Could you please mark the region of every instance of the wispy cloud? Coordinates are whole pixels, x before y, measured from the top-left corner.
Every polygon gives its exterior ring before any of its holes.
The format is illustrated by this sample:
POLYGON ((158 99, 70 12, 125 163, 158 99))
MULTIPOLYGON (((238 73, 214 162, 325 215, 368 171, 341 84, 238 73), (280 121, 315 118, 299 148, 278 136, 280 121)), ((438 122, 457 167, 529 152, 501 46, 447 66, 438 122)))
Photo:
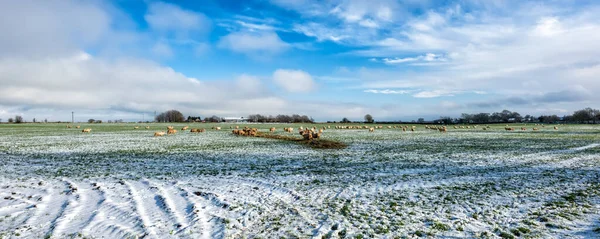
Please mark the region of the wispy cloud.
MULTIPOLYGON (((406 63, 417 62, 445 62, 447 59, 440 55, 437 55, 433 53, 427 53, 427 54, 414 57, 398 58, 384 58, 380 61, 386 64, 391 65, 406 63)), ((372 58, 369 60, 377 62, 378 61, 376 58, 372 58)))
POLYGON ((362 91, 366 93, 383 94, 406 94, 410 93, 410 91, 402 90, 393 90, 387 89, 381 90, 373 89, 370 89, 362 91))
POLYGON ((243 32, 234 32, 222 37, 219 41, 218 46, 238 53, 249 54, 247 55, 260 54, 273 55, 281 53, 290 47, 290 45, 282 40, 275 32, 243 32))

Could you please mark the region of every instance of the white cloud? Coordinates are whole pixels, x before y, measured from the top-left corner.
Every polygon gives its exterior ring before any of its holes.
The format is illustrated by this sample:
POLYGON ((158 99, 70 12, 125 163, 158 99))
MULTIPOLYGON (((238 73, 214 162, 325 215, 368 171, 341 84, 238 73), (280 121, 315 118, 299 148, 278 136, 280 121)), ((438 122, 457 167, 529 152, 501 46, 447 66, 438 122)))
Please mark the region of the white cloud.
POLYGON ((410 93, 410 91, 402 90, 392 90, 388 89, 380 90, 373 89, 370 89, 362 91, 366 93, 383 94, 406 94, 410 93))
POLYGON ((60 55, 66 53, 74 53, 73 48, 80 46, 94 46, 105 41, 114 41, 108 36, 112 33, 110 27, 112 21, 111 16, 98 4, 94 1, 88 1, 76 3, 72 1, 38 1, 24 0, 22 1, 2 1, 0 9, 0 31, 2 35, 0 39, 0 57, 9 55, 14 56, 37 56, 60 55))
POLYGON ((190 32, 200 32, 208 30, 210 27, 210 21, 204 14, 183 9, 176 5, 163 2, 151 2, 148 7, 148 11, 144 18, 152 28, 159 31, 168 32, 172 31, 180 35, 184 36, 190 32))
POLYGON ((273 73, 273 82, 280 87, 289 92, 296 93, 302 93, 309 92, 315 89, 316 85, 311 75, 301 70, 279 69, 273 73))
POLYGON ((23 107, 35 111, 44 109, 90 111, 153 112, 176 108, 187 114, 195 112, 206 112, 227 114, 240 113, 246 114, 260 112, 274 113, 285 110, 286 101, 273 95, 256 76, 242 75, 233 80, 217 81, 204 81, 188 77, 167 67, 151 62, 132 58, 111 60, 92 57, 83 53, 77 55, 49 60, 12 59, 0 60, 0 82, 3 86, 0 90, 0 102, 6 107, 23 107), (253 106, 250 102, 261 103, 253 106), (21 79, 16 81, 11 79, 21 79))
MULTIPOLYGON (((424 62, 434 62, 447 61, 445 60, 447 59, 440 55, 437 55, 433 53, 427 53, 427 54, 419 56, 414 57, 400 58, 384 58, 380 61, 382 62, 389 65, 399 64, 403 63, 414 62, 419 62, 417 61, 424 62)), ((370 58, 373 59, 375 58, 370 58)), ((376 59, 375 62, 377 61, 376 59)))
POLYGON ((544 17, 537 22, 539 23, 535 26, 534 33, 535 34, 546 37, 551 37, 563 32, 561 24, 558 19, 559 18, 553 17, 544 17))
POLYGON ((413 94, 413 97, 418 98, 432 98, 446 96, 454 96, 455 92, 443 90, 434 90, 430 91, 423 91, 413 94))
POLYGON ((289 44, 281 40, 277 34, 273 32, 233 32, 221 38, 218 44, 219 47, 229 49, 234 52, 252 55, 253 54, 264 54, 273 55, 281 53, 290 47, 289 44))

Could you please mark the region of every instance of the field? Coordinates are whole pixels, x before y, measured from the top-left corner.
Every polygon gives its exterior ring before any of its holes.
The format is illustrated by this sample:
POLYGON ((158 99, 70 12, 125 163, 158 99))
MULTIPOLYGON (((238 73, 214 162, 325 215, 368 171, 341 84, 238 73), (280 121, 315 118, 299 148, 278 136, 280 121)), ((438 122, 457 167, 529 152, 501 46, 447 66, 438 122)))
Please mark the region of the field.
MULTIPOLYGON (((189 127, 206 128, 208 132, 197 134, 182 132, 162 137, 152 137, 154 131, 166 129, 167 124, 148 124, 152 129, 142 129, 147 124, 81 124, 82 128, 92 128, 92 133, 81 133, 81 129, 66 128, 64 124, 1 124, 0 133, 0 238, 316 238, 596 238, 600 237, 600 126, 574 125, 546 126, 532 132, 533 125, 527 125, 528 131, 505 131, 501 124, 484 131, 482 127, 466 129, 449 128, 447 133, 429 130, 418 124, 415 132, 384 128, 371 133, 364 129, 334 129, 335 124, 316 124, 317 128, 329 125, 322 138, 348 144, 345 149, 314 149, 298 143, 266 138, 232 136, 229 124, 218 124, 223 130, 211 130, 212 124, 190 124, 189 127)), ((303 126, 282 124, 244 124, 267 132, 269 127, 277 127, 277 134, 284 134, 282 128, 303 126)), ((185 124, 174 124, 179 129, 185 124)), ((510 125, 519 129, 523 125, 510 125)))

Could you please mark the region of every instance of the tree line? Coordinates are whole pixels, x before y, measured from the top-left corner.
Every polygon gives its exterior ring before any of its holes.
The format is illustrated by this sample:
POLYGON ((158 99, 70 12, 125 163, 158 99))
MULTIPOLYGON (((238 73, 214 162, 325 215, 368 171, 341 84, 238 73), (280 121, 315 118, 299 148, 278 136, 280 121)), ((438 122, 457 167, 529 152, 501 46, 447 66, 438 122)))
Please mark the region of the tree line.
POLYGON ((536 117, 528 114, 524 116, 517 112, 513 112, 508 110, 504 110, 500 112, 488 113, 480 113, 474 114, 462 113, 460 118, 445 117, 443 116, 436 120, 437 123, 443 123, 447 124, 458 123, 476 123, 480 124, 489 123, 509 123, 513 122, 520 123, 592 123, 594 124, 600 121, 600 110, 587 107, 587 108, 575 111, 573 114, 560 116, 556 115, 541 115, 536 117))
MULTIPOLYGON (((438 119, 433 121, 433 123, 455 124, 472 123, 480 124, 491 123, 585 123, 583 124, 592 123, 593 124, 600 123, 600 110, 589 107, 572 112, 574 114, 561 116, 555 115, 541 115, 536 117, 528 114, 524 116, 517 112, 506 110, 500 112, 468 114, 463 112, 459 118, 454 118, 446 116, 442 116, 438 119)), ((281 114, 276 116, 269 115, 253 114, 247 117, 245 121, 259 123, 315 123, 314 119, 306 115, 299 115, 299 114, 285 115, 281 114)), ((224 118, 214 115, 203 119, 198 116, 188 116, 187 120, 180 111, 172 109, 161 113, 155 117, 155 122, 225 122, 224 118)), ((22 116, 17 115, 13 118, 8 118, 8 123, 21 123, 25 122, 22 116)), ((372 115, 368 114, 364 116, 364 123, 374 123, 375 121, 372 115)), ((101 120, 88 119, 88 123, 102 123, 101 120)), ((427 123, 422 117, 412 123, 427 123)), ((348 123, 353 122, 345 117, 339 122, 344 123, 348 123)), ((115 123, 123 122, 123 120, 114 120, 115 123)), ((336 123, 336 121, 327 121, 329 122, 336 123)), ((36 120, 34 117, 33 121, 35 124, 36 120)), ((113 123, 110 119, 108 122, 113 123)))
POLYGON ((249 115, 247 119, 248 122, 273 123, 314 123, 314 119, 313 118, 306 115, 300 115, 296 114, 288 115, 282 115, 282 114, 275 116, 270 116, 272 115, 267 116, 258 114, 252 114, 254 115, 249 115))

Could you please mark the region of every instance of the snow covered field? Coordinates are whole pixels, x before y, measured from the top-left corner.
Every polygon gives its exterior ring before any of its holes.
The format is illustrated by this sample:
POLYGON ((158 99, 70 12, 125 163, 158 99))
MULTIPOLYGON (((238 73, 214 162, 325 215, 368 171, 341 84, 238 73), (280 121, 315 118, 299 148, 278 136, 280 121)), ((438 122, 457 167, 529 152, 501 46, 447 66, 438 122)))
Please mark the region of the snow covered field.
MULTIPOLYGON (((233 136, 227 124, 220 124, 222 131, 210 130, 211 124, 196 124, 189 127, 208 128, 207 132, 198 134, 183 132, 163 137, 152 137, 153 132, 166 128, 164 124, 150 124, 151 130, 133 129, 134 124, 113 124, 81 125, 93 131, 84 135, 78 128, 67 129, 64 124, 0 125, 0 238, 281 238, 407 238, 425 237, 456 238, 600 238, 600 127, 583 125, 546 127, 531 132, 532 125, 525 131, 504 131, 504 125, 494 126, 489 130, 449 128, 446 134, 418 127, 416 132, 403 132, 399 129, 379 129, 372 133, 362 129, 327 129, 323 138, 346 142, 350 147, 340 150, 317 150, 289 142, 270 139, 233 136)), ((263 132, 274 125, 257 125, 263 132)), ((275 125, 280 135, 286 125, 275 125)))

